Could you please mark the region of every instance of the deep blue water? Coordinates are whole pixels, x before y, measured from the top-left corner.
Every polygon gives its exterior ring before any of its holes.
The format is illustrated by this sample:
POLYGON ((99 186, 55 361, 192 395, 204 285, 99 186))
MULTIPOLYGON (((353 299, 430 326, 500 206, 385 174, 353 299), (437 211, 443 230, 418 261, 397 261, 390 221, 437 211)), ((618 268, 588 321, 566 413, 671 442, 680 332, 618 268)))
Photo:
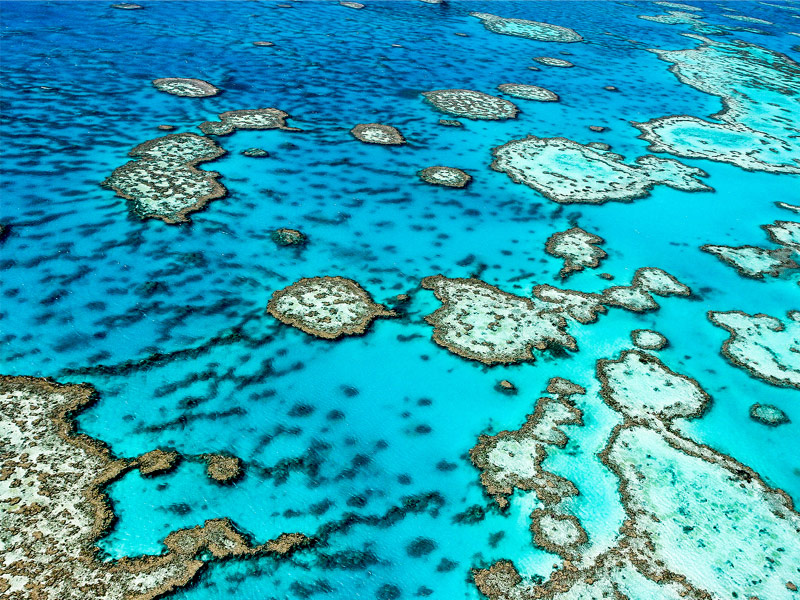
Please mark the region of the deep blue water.
MULTIPOLYGON (((159 552, 167 532, 227 515, 259 542, 289 530, 311 534, 351 512, 364 519, 330 538, 328 547, 280 563, 267 559, 215 563, 179 598, 295 598, 307 593, 327 598, 373 598, 381 585, 396 585, 409 598, 426 586, 434 599, 477 598, 468 569, 511 557, 523 573, 547 576, 557 557, 532 546, 527 518, 537 501, 518 491, 507 516, 498 512, 484 494, 467 455, 480 433, 519 428, 551 376, 566 376, 586 387, 584 427, 568 427, 571 441, 564 450, 552 449, 546 466, 575 482, 581 494, 569 502, 596 545, 609 544, 623 519, 614 477, 596 458, 618 417, 598 398, 594 362, 630 347, 630 330, 654 327, 671 341, 660 357, 673 369, 696 378, 714 398, 708 415, 683 427, 692 437, 740 460, 800 502, 800 393, 755 379, 718 354, 727 333, 706 321, 706 310, 737 310, 781 316, 800 305, 797 273, 761 281, 744 278, 698 247, 705 243, 769 245, 759 225, 794 217, 773 202, 800 203, 799 177, 746 171, 728 164, 681 159, 708 172, 713 193, 686 193, 659 185, 649 197, 628 204, 558 205, 490 168, 492 148, 528 134, 604 142, 629 159, 648 153, 630 123, 678 113, 705 117, 720 110, 720 99, 682 84, 648 48, 677 49, 695 47, 687 25, 665 25, 635 18, 665 10, 649 2, 367 2, 363 11, 324 1, 256 2, 148 2, 144 11, 112 10, 106 2, 2 2, 2 195, 0 219, 11 231, 0 247, 1 372, 89 382, 99 390, 102 401, 79 418, 80 427, 126 457, 168 445, 188 454, 228 450, 245 460, 246 476, 232 488, 214 485, 193 462, 155 480, 129 473, 108 490, 120 520, 100 545, 112 557, 159 552), (603 237, 609 256, 600 269, 573 275, 568 287, 594 292, 607 285, 596 272, 609 272, 625 285, 637 267, 658 266, 699 292, 700 299, 660 298, 661 310, 643 316, 615 309, 591 326, 573 329, 581 350, 565 357, 542 356, 533 364, 488 368, 458 357, 433 343, 423 317, 439 307, 431 292, 416 289, 424 276, 479 277, 510 292, 528 296, 535 283, 557 283, 561 262, 543 252, 545 239, 575 223, 603 237), (303 132, 240 131, 218 140, 229 154, 204 167, 219 171, 229 192, 179 227, 132 216, 121 198, 99 185, 137 144, 158 136, 161 123, 189 131, 224 110, 280 107, 303 132), (336 274, 359 281, 379 303, 410 290, 413 300, 403 319, 377 321, 368 335, 327 342, 282 325, 264 313, 271 294, 300 278, 336 274), (560 94, 558 104, 515 100, 522 112, 517 119, 446 128, 419 93, 440 88, 466 88, 495 94, 498 83, 538 84, 560 94), (584 35, 585 43, 562 44, 496 35, 467 14, 475 10, 569 26, 584 35), (205 78, 224 91, 216 97, 195 100, 159 93, 149 82, 169 76, 205 78), (409 139, 405 147, 363 145, 347 133, 356 123, 392 123, 409 139), (415 172, 434 163, 460 167, 475 177, 466 190, 436 188, 419 181, 415 172), (748 419, 753 402, 775 403, 793 420, 771 429, 748 419), (269 232, 280 226, 297 227, 311 240, 303 250, 275 247, 269 232), (427 504, 392 523, 380 518, 410 496, 429 497, 427 504), (530 70, 533 56, 561 56, 577 66, 530 70), (460 524, 453 518, 475 504, 487 509, 487 518, 478 524, 460 524), (405 549, 418 536, 435 540, 435 551, 415 559, 405 549), (495 382, 508 378, 521 390, 512 398, 495 391, 495 382), (243 157, 240 150, 256 146, 272 153, 266 160, 243 157), (283 481, 273 468, 287 459, 300 459, 283 481), (364 553, 349 569, 333 559, 354 551, 364 553), (162 285, 151 295, 141 285, 156 281, 162 285), (590 124, 610 127, 604 134, 588 131, 590 124), (274 41, 272 48, 253 47, 255 40, 274 41)), ((799 13, 752 2, 702 3, 707 24, 744 25, 721 16, 726 7, 773 22, 760 34, 736 30, 735 37, 797 58, 799 13)))

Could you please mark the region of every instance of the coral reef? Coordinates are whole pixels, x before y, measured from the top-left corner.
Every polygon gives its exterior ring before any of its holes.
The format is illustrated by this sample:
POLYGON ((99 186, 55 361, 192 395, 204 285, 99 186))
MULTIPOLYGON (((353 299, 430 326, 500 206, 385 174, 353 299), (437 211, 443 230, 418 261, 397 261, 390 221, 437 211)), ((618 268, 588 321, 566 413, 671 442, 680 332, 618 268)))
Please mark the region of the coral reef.
POLYGON ((152 84, 157 90, 177 96, 199 98, 209 97, 217 95, 220 91, 217 87, 206 81, 198 79, 184 78, 162 78, 153 80, 152 84))
POLYGON ((494 161, 490 164, 494 170, 507 173, 515 183, 522 183, 534 189, 550 200, 561 203, 580 203, 599 204, 611 201, 628 202, 648 196, 655 185, 665 185, 684 191, 708 191, 712 189, 697 179, 708 175, 699 169, 687 166, 677 161, 648 155, 637 158, 632 165, 624 163, 622 156, 609 152, 603 152, 565 138, 543 138, 530 135, 526 138, 512 141, 493 149, 494 161))
POLYGON ((725 43, 694 35, 688 35, 702 42, 697 48, 674 51, 652 50, 660 59, 672 63, 670 70, 680 81, 701 91, 721 98, 723 110, 711 117, 715 122, 685 115, 661 117, 644 123, 633 123, 642 132, 640 137, 650 142, 650 151, 667 152, 680 157, 700 158, 733 164, 743 169, 779 173, 800 173, 800 142, 797 138, 798 122, 796 104, 800 96, 800 67, 791 58, 753 44, 742 42, 725 43))
POLYGON ((545 505, 551 508, 567 497, 577 495, 577 490, 571 482, 543 469, 542 464, 547 455, 547 445, 554 445, 563 448, 569 440, 560 427, 566 425, 582 425, 582 413, 575 405, 570 396, 585 394, 585 389, 567 380, 555 378, 550 381, 547 392, 556 397, 543 397, 537 400, 533 413, 529 415, 522 427, 514 431, 502 431, 493 436, 481 435, 476 445, 470 451, 470 460, 480 472, 481 485, 501 508, 506 508, 515 489, 532 490, 545 505))
POLYGON ((575 31, 569 28, 541 22, 520 19, 506 18, 486 13, 476 12, 471 12, 470 15, 479 19, 486 29, 495 33, 526 38, 538 41, 569 43, 583 41, 582 36, 575 31))
POLYGON ((171 533, 164 541, 167 551, 162 554, 110 561, 102 560, 94 545, 113 523, 113 514, 103 488, 132 468, 166 464, 165 456, 148 453, 137 459, 119 459, 101 442, 74 431, 73 417, 96 400, 94 389, 87 385, 61 385, 47 379, 2 376, 0 380, 0 432, 2 471, 0 486, 2 501, 2 542, 5 560, 0 566, 0 595, 5 599, 82 600, 88 597, 116 600, 153 600, 188 584, 208 560, 200 557, 207 552, 214 558, 288 553, 312 542, 303 534, 292 534, 293 544, 283 544, 281 538, 261 546, 252 546, 228 519, 209 520, 202 526, 171 533))
POLYGON ((631 340, 636 347, 645 350, 660 350, 664 348, 668 345, 668 341, 663 335, 656 331, 645 329, 637 329, 631 332, 631 340))
POLYGON ((738 597, 790 600, 800 564, 800 518, 786 493, 769 488, 754 471, 730 458, 683 436, 672 426, 673 419, 699 417, 708 405, 709 398, 696 381, 670 370, 655 357, 636 351, 627 351, 617 360, 599 360, 596 368, 604 401, 624 416, 623 423, 615 427, 600 459, 619 479, 619 492, 626 515, 616 544, 585 565, 567 560, 542 584, 523 580, 510 560, 502 560, 487 568, 472 571, 477 588, 492 600, 573 600, 577 598, 611 598, 631 600, 643 597, 704 600, 738 597))
POLYGON ((508 293, 477 279, 452 279, 437 275, 424 278, 421 283, 423 288, 432 290, 443 306, 425 318, 434 327, 433 340, 457 355, 488 364, 534 361, 533 348, 542 351, 552 346, 576 350, 575 340, 566 333, 566 320, 550 311, 538 309, 531 300, 508 293))
POLYGON ((716 256, 725 263, 735 268, 740 275, 753 278, 763 279, 765 275, 779 276, 783 271, 800 267, 797 262, 790 258, 792 251, 786 248, 774 249, 767 249, 756 246, 740 246, 736 247, 707 244, 700 249, 716 256))
POLYGON ((120 196, 129 200, 132 211, 143 218, 156 218, 171 224, 188 221, 187 214, 202 209, 209 201, 223 197, 227 190, 217 181, 218 173, 211 171, 202 171, 195 168, 198 163, 214 160, 226 152, 211 139, 190 133, 179 133, 154 139, 133 148, 128 155, 136 159, 118 167, 102 184, 112 189, 120 196))
POLYGON ((770 404, 755 403, 750 407, 749 412, 750 418, 762 424, 774 427, 790 422, 788 415, 779 408, 770 404))
POLYGON ((608 254, 597 245, 605 242, 601 237, 587 232, 579 227, 574 227, 566 231, 553 234, 546 242, 545 251, 552 256, 564 259, 564 265, 559 273, 562 278, 566 278, 572 273, 581 271, 585 268, 596 268, 604 257, 608 254))
POLYGON ((472 178, 469 174, 460 169, 442 166, 432 166, 421 170, 418 174, 421 179, 429 184, 460 188, 466 187, 472 178))
POLYGON ((548 509, 535 509, 531 514, 531 528, 534 544, 565 559, 576 558, 575 550, 588 541, 588 537, 580 522, 575 516, 561 513, 548 509))
POLYGON ((566 68, 573 67, 574 64, 566 60, 553 57, 543 57, 534 57, 533 60, 538 63, 546 66, 566 68))
POLYGON ((554 102, 559 101, 559 96, 553 92, 545 88, 537 86, 524 84, 510 84, 502 84, 498 86, 498 90, 505 94, 518 98, 547 102, 554 102))
POLYGON ((358 124, 349 132, 358 140, 366 143, 386 145, 397 145, 404 144, 407 142, 398 129, 389 125, 373 123, 367 124, 358 124))
POLYGON ((714 324, 729 332, 730 336, 722 345, 721 352, 732 364, 746 370, 753 376, 778 386, 786 386, 800 388, 800 310, 788 311, 785 323, 777 318, 763 314, 750 315, 740 311, 717 312, 709 311, 706 316, 714 324))
POLYGON ((231 134, 238 129, 262 130, 277 129, 289 131, 302 131, 298 128, 287 126, 286 119, 290 117, 286 112, 273 108, 262 108, 260 109, 245 109, 225 112, 218 115, 220 121, 206 121, 199 125, 199 129, 206 135, 215 135, 219 136, 231 134))
POLYGON ((499 120, 515 118, 518 112, 517 106, 507 100, 481 92, 462 89, 444 89, 426 92, 422 94, 429 103, 442 112, 462 117, 478 120, 499 120))
POLYGON ((335 339, 345 335, 359 335, 365 333, 372 321, 378 317, 392 317, 396 314, 384 306, 373 302, 370 296, 357 282, 341 277, 326 277, 303 278, 286 288, 275 292, 269 302, 267 309, 268 313, 285 324, 293 326, 308 334, 327 339, 335 339))
POLYGON ((204 454, 199 457, 206 462, 206 472, 209 478, 219 483, 227 484, 239 479, 242 475, 242 461, 237 457, 225 454, 204 454))
POLYGON ((288 228, 279 228, 272 232, 271 237, 275 243, 281 246, 304 246, 307 242, 307 237, 301 231, 288 228))

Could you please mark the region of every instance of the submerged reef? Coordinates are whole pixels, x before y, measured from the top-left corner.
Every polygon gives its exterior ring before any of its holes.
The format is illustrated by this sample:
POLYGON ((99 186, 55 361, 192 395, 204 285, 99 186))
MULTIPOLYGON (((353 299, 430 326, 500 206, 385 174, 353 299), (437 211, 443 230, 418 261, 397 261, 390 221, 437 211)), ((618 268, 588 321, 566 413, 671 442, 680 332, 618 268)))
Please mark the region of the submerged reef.
POLYGON ((732 364, 746 370, 753 376, 778 386, 786 386, 800 388, 800 310, 788 311, 786 321, 764 314, 750 315, 740 311, 717 312, 709 311, 706 316, 714 324, 729 332, 730 336, 722 345, 721 352, 732 364))
POLYGON ((634 345, 638 348, 646 350, 660 350, 666 347, 668 344, 666 337, 656 331, 645 329, 638 329, 631 332, 631 338, 634 345))
POLYGON ((466 187, 472 178, 469 174, 460 169, 442 166, 432 166, 424 169, 419 172, 419 177, 424 181, 431 184, 460 188, 466 187))
POLYGON ((217 95, 220 91, 217 87, 206 81, 198 79, 186 78, 162 78, 153 80, 152 84, 157 90, 177 96, 199 98, 208 97, 217 95))
POLYGON ((543 138, 529 136, 523 139, 513 140, 493 149, 494 159, 490 166, 495 170, 506 173, 515 182, 527 185, 553 201, 561 203, 580 203, 599 204, 611 201, 628 202, 648 196, 655 185, 665 185, 684 191, 712 191, 709 187, 697 178, 708 176, 702 170, 685 165, 677 161, 648 155, 637 158, 632 165, 624 163, 621 155, 598 150, 565 138, 543 138))
POLYGON ((119 167, 102 184, 112 189, 120 196, 129 200, 132 212, 143 218, 156 218, 171 224, 188 221, 187 214, 201 209, 210 201, 225 196, 226 190, 217 180, 219 173, 199 170, 194 167, 199 163, 213 160, 225 154, 224 150, 211 139, 190 133, 179 133, 154 139, 133 148, 128 155, 138 160, 131 161, 119 167))
POLYGON ((95 545, 112 524, 114 516, 103 488, 146 459, 152 465, 153 454, 136 459, 119 459, 101 442, 75 431, 73 417, 97 400, 93 387, 86 385, 62 385, 47 379, 2 376, 0 380, 0 433, 2 469, 2 542, 6 560, 0 566, 0 596, 9 600, 39 599, 44 600, 83 600, 88 597, 116 600, 153 600, 188 584, 209 560, 241 556, 286 554, 312 542, 303 534, 289 534, 293 543, 287 544, 281 539, 256 547, 227 519, 208 520, 203 526, 172 532, 164 541, 166 553, 110 561, 102 560, 95 545))
POLYGON ((544 56, 540 57, 534 57, 533 60, 538 63, 548 66, 554 67, 567 68, 574 67, 574 64, 566 60, 553 57, 547 57, 544 56))
POLYGON ((724 43, 691 34, 687 36, 702 41, 701 45, 693 49, 673 51, 651 50, 661 59, 672 64, 670 70, 682 82, 701 91, 721 98, 723 110, 711 116, 715 122, 684 115, 662 117, 643 123, 632 123, 642 131, 640 137, 650 142, 650 151, 667 152, 680 157, 700 158, 733 164, 745 170, 800 174, 800 143, 796 134, 800 128, 796 107, 800 94, 800 65, 785 55, 745 42, 724 43))
POLYGON ((538 41, 570 43, 582 41, 583 37, 572 29, 566 27, 528 20, 509 18, 505 18, 491 14, 471 11, 470 16, 478 18, 487 30, 501 34, 522 37, 538 41))
POLYGON ((546 242, 545 251, 552 256, 564 259, 564 265, 559 273, 562 278, 567 278, 571 273, 581 271, 585 268, 596 268, 608 254, 597 245, 604 243, 603 238, 587 232, 579 227, 574 227, 566 231, 553 234, 546 242))
POLYGON ((790 422, 788 415, 779 408, 770 404, 764 404, 756 403, 750 406, 749 412, 750 418, 762 424, 774 427, 790 422))
POLYGON ((583 425, 582 413, 575 405, 570 396, 585 394, 585 389, 565 379, 555 378, 550 381, 547 391, 555 397, 543 397, 537 400, 533 413, 528 415, 522 427, 513 431, 502 431, 494 435, 481 435, 476 445, 470 451, 470 458, 473 464, 480 472, 481 483, 485 490, 502 509, 509 507, 509 498, 516 490, 533 490, 541 501, 550 508, 556 505, 563 499, 577 494, 577 490, 571 482, 542 468, 542 464, 547 456, 547 445, 564 448, 569 440, 560 426, 569 425, 583 425))
POLYGON ((398 145, 407 143, 405 139, 398 129, 392 126, 378 123, 371 123, 367 124, 357 124, 350 132, 355 138, 363 142, 372 144, 393 145, 398 145))
POLYGON ((286 119, 290 117, 286 112, 273 108, 262 108, 260 109, 245 109, 225 112, 218 115, 220 121, 206 121, 199 125, 199 129, 205 134, 222 136, 230 134, 239 129, 263 130, 274 129, 280 129, 288 131, 302 131, 298 128, 287 126, 286 119))
POLYGON ((505 94, 518 98, 547 102, 554 102, 559 101, 559 96, 553 92, 545 88, 537 86, 524 84, 510 84, 502 84, 498 86, 498 90, 505 94))
POLYGON ((425 277, 421 283, 423 288, 432 290, 443 306, 425 318, 434 327, 433 340, 457 355, 488 364, 534 361, 533 348, 542 351, 550 347, 555 347, 577 350, 576 342, 566 331, 566 322, 564 318, 550 311, 540 309, 529 299, 508 293, 477 279, 448 278, 441 275, 425 277))
POLYGON ((579 598, 640 599, 644 590, 649 598, 720 600, 733 597, 790 600, 800 573, 800 518, 786 493, 768 487, 755 472, 731 458, 685 437, 673 426, 673 419, 699 417, 711 399, 694 379, 673 372, 656 357, 638 351, 626 351, 616 360, 598 360, 597 372, 604 401, 624 418, 614 429, 600 459, 619 478, 619 491, 626 517, 615 545, 598 556, 567 560, 542 584, 523 579, 510 560, 501 560, 488 569, 475 569, 472 574, 480 591, 492 600, 573 600, 579 598))
POLYGON ((279 228, 272 232, 271 237, 275 243, 281 246, 304 246, 307 242, 307 237, 301 231, 288 228, 279 228))
POLYGON ((517 106, 507 100, 477 91, 461 89, 444 89, 426 92, 422 94, 429 103, 442 112, 453 115, 478 120, 499 120, 515 118, 518 112, 517 106))
POLYGON ((327 339, 335 339, 345 335, 359 335, 365 333, 372 321, 378 317, 392 317, 397 315, 383 305, 375 303, 367 292, 357 282, 341 277, 326 277, 303 278, 286 288, 275 292, 269 302, 267 309, 268 313, 285 324, 293 326, 308 334, 327 339))

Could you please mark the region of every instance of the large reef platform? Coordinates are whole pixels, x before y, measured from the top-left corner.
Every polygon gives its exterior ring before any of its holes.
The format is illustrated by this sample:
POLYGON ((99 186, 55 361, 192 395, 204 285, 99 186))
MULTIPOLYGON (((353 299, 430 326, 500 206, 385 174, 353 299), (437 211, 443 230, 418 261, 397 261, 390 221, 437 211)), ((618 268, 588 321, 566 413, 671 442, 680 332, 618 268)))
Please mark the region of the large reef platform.
POLYGON ((166 550, 163 554, 126 558, 114 561, 102 560, 95 544, 112 525, 115 518, 104 488, 132 468, 153 466, 153 455, 130 459, 117 458, 102 442, 75 432, 73 417, 98 399, 90 385, 62 385, 48 379, 0 376, 0 542, 4 555, 0 568, 0 597, 9 600, 83 600, 90 598, 109 600, 153 600, 189 584, 209 560, 260 555, 282 556, 312 543, 311 539, 300 533, 285 534, 263 545, 255 545, 227 519, 208 520, 203 525, 170 533, 164 541, 166 550))

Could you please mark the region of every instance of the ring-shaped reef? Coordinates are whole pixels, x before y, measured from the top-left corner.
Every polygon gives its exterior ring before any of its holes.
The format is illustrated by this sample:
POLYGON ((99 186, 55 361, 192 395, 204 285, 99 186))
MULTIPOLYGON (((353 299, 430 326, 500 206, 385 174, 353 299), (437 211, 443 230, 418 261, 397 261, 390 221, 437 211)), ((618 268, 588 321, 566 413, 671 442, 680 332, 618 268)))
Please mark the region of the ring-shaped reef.
POLYGON ((642 132, 639 137, 649 142, 651 151, 669 153, 680 157, 705 159, 732 164, 746 170, 782 173, 800 174, 800 112, 796 109, 800 96, 800 65, 788 56, 745 42, 724 43, 688 33, 688 36, 703 42, 695 48, 675 51, 651 50, 662 60, 672 64, 669 70, 682 82, 702 92, 721 98, 723 109, 708 120, 686 115, 665 116, 642 123, 632 123, 642 132))

